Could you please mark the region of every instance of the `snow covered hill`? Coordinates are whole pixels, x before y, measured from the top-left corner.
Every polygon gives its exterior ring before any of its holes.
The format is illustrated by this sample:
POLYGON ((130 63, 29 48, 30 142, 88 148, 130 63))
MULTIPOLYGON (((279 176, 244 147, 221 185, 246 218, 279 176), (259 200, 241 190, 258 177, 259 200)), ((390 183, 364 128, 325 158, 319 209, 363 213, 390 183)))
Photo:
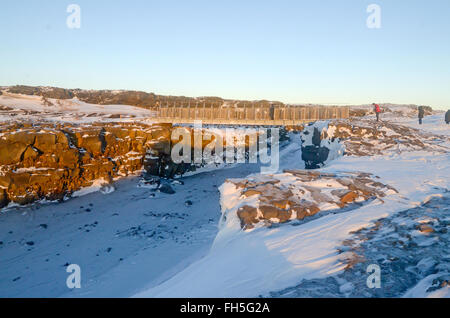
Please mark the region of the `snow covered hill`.
POLYGON ((85 103, 77 99, 53 99, 51 98, 44 100, 39 96, 15 94, 4 91, 0 97, 0 122, 17 121, 43 121, 69 123, 119 122, 151 122, 149 119, 154 116, 154 112, 150 110, 138 107, 126 105, 102 105, 85 103))

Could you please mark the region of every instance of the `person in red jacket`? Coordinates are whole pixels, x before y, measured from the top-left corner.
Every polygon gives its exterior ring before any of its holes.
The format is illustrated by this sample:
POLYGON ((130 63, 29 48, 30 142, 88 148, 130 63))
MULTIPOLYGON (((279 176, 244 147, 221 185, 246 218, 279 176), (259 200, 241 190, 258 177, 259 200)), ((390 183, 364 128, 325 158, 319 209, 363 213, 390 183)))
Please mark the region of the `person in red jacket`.
POLYGON ((381 110, 380 106, 377 104, 373 103, 374 111, 375 112, 377 121, 379 121, 381 110))

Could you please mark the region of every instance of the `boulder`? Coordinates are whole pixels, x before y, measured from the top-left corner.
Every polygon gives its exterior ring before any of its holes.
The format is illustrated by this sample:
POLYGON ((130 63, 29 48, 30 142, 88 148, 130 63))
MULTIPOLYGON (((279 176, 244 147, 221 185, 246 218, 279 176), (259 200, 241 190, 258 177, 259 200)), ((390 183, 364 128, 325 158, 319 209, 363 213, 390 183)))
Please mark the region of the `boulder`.
POLYGON ((315 205, 311 203, 305 203, 301 205, 295 205, 291 207, 291 211, 296 213, 296 219, 301 220, 305 218, 306 217, 312 216, 320 212, 320 209, 315 205))
POLYGON ((158 191, 162 193, 169 194, 175 194, 175 192, 171 186, 169 184, 165 183, 161 183, 158 188, 158 191))
POLYGON ((340 201, 345 204, 353 202, 360 196, 354 191, 349 191, 340 198, 340 201))
POLYGON ((434 230, 430 225, 426 224, 421 224, 419 227, 420 232, 427 234, 430 233, 434 232, 434 230))
POLYGON ((63 167, 74 168, 78 165, 79 157, 80 155, 77 149, 68 149, 70 150, 63 151, 60 156, 59 159, 59 165, 63 167))
POLYGON ((4 137, 7 142, 12 143, 19 143, 27 145, 33 145, 35 140, 36 134, 34 130, 30 130, 28 131, 21 131, 10 134, 5 135, 4 137))
POLYGON ((2 208, 8 205, 9 201, 8 202, 8 197, 5 189, 0 188, 0 208, 2 208))
POLYGON ((267 220, 273 221, 278 220, 277 223, 280 222, 284 222, 288 221, 291 217, 292 213, 293 212, 281 209, 280 209, 275 206, 265 205, 259 207, 259 210, 262 214, 264 219, 267 220))
POLYGON ((320 132, 318 128, 313 126, 310 126, 301 133, 302 145, 302 159, 305 163, 305 169, 317 169, 323 166, 328 158, 330 152, 329 148, 321 145, 321 140, 327 138, 326 132, 325 134, 324 131, 320 132))
POLYGON ((247 205, 238 209, 237 214, 241 222, 241 227, 244 229, 250 229, 254 227, 253 224, 259 223, 258 222, 258 217, 257 219, 258 214, 258 210, 254 207, 252 207, 247 205))
POLYGON ((56 148, 56 143, 57 137, 55 134, 47 132, 43 132, 45 133, 40 133, 36 134, 35 142, 34 143, 34 147, 44 153, 49 152, 53 152, 56 148))
POLYGON ((19 163, 22 159, 22 154, 24 153, 28 146, 27 144, 19 142, 9 143, 2 141, 0 141, 0 165, 4 165, 13 164, 19 163))
POLYGON ((23 154, 23 160, 26 161, 34 162, 35 159, 39 156, 39 152, 33 147, 29 145, 23 154))
POLYGON ((102 142, 99 137, 100 136, 83 136, 81 140, 80 146, 90 153, 95 156, 102 154, 102 142))
POLYGON ((10 185, 12 181, 11 177, 8 175, 0 175, 0 188, 7 188, 5 189, 9 188, 10 185))

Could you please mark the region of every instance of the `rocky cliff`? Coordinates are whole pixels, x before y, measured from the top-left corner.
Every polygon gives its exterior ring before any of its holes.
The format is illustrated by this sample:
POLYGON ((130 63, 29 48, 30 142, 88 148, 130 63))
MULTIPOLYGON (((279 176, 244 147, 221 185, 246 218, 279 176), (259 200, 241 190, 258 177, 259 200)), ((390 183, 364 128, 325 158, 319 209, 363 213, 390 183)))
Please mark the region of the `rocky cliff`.
POLYGON ((103 180, 107 184, 119 177, 128 175, 142 169, 145 162, 145 155, 149 149, 154 149, 154 153, 159 157, 169 156, 170 152, 170 143, 171 125, 122 124, 64 125, 54 124, 12 124, 2 126, 0 132, 0 208, 12 202, 19 204, 26 204, 40 199, 55 200, 60 200, 78 190, 91 185, 97 180, 103 180))

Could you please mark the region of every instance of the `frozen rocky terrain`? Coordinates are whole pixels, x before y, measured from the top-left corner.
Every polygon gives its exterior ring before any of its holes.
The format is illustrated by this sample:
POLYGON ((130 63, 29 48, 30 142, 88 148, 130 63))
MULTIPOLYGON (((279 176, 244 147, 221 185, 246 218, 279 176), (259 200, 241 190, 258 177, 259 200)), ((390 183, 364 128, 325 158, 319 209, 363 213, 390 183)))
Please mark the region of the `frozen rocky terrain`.
MULTIPOLYGON (((450 126, 444 124, 442 112, 436 112, 425 118, 420 127, 410 107, 399 107, 398 111, 383 114, 384 123, 376 124, 371 116, 341 122, 319 123, 300 132, 289 132, 290 139, 281 143, 279 172, 267 175, 261 175, 260 164, 237 164, 219 167, 174 180, 163 180, 163 184, 174 191, 162 191, 138 175, 124 176, 111 185, 93 184, 63 202, 37 202, 23 206, 7 206, 0 214, 0 297, 348 297, 450 297, 449 250, 450 126), (320 132, 319 147, 328 147, 330 156, 312 173, 303 171, 302 147, 314 145, 314 127, 320 132), (67 266, 77 263, 81 269, 81 288, 71 290, 66 287, 67 266), (381 289, 367 288, 367 268, 372 263, 381 267, 381 289), (246 205, 248 214, 240 213, 246 205)), ((17 116, 31 116, 27 119, 87 124, 102 122, 147 122, 149 110, 134 107, 74 104, 62 103, 56 113, 17 101, 21 96, 2 94, 0 98, 0 119, 6 122, 17 116)))
POLYGON ((92 104, 80 101, 76 98, 70 99, 57 99, 49 98, 44 101, 40 96, 16 94, 3 91, 0 97, 0 122, 4 122, 18 120, 58 122, 81 123, 108 122, 148 122, 148 120, 154 113, 150 110, 134 106, 122 105, 104 105, 92 104))

